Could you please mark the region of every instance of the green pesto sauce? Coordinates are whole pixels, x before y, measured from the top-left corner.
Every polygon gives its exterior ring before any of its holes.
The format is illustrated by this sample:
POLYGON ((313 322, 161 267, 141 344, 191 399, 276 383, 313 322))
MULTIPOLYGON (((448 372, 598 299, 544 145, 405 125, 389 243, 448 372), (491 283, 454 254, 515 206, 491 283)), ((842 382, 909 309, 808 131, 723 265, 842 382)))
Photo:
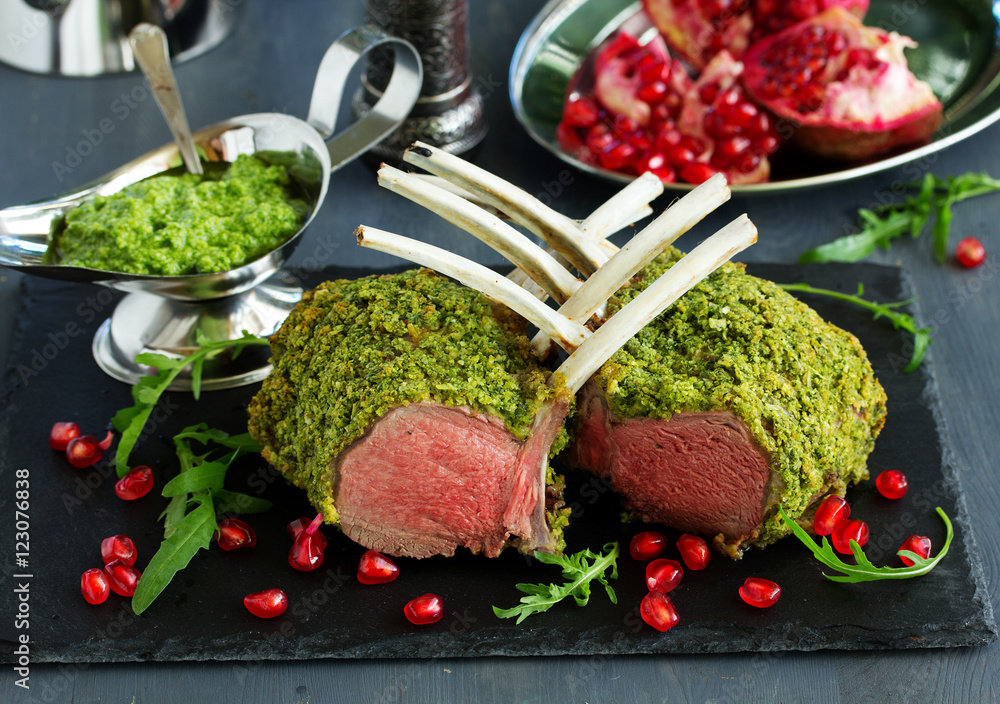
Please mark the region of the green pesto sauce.
POLYGON ((110 196, 97 196, 69 211, 55 225, 47 258, 60 264, 140 275, 170 276, 211 273, 231 270, 267 254, 300 230, 308 213, 308 204, 292 195, 290 177, 282 166, 269 166, 251 156, 241 155, 223 173, 201 176, 190 174, 156 176, 137 182, 110 196))
MULTIPOLYGON (((607 394, 610 409, 619 416, 667 418, 681 411, 730 411, 743 420, 758 443, 770 457, 774 479, 761 530, 753 544, 767 544, 788 532, 774 507, 781 502, 789 516, 799 517, 819 495, 843 492, 847 485, 867 478, 866 459, 885 420, 885 395, 857 338, 821 319, 814 311, 772 283, 744 274, 742 265, 729 263, 698 285, 624 346, 594 377, 607 394)), ((627 304, 683 255, 673 247, 648 266, 609 303, 609 314, 627 304)))
MULTIPOLYGON (((249 432, 264 446, 264 457, 298 486, 306 490, 311 502, 334 524, 339 518, 331 496, 331 462, 385 413, 396 406, 431 400, 449 406, 463 405, 501 420, 515 437, 526 438, 538 409, 558 392, 547 385, 550 373, 539 365, 524 334, 523 321, 504 307, 492 305, 484 296, 424 269, 399 274, 329 282, 307 293, 271 340, 274 368, 250 406, 249 432)), ((559 481, 550 469, 548 484, 559 481)))

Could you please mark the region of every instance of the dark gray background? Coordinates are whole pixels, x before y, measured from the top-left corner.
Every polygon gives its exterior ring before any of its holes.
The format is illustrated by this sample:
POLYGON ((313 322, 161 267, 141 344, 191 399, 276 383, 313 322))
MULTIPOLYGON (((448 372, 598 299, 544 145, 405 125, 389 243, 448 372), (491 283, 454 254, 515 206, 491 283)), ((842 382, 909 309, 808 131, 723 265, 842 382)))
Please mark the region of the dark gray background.
MULTIPOLYGON (((30 694, 14 686, 11 672, 0 675, 0 701, 273 702, 433 701, 838 702, 979 702, 1000 700, 998 644, 987 647, 907 652, 754 654, 719 656, 548 658, 412 661, 225 663, 107 666, 33 666, 30 694)), ((995 609, 1000 561, 994 542, 1000 533, 1000 480, 996 475, 997 439, 1000 324, 997 275, 999 195, 957 206, 952 242, 969 233, 981 237, 993 258, 974 272, 934 263, 929 241, 903 241, 871 260, 904 265, 912 277, 919 297, 922 323, 936 328, 929 360, 939 378, 945 417, 995 609)), ((121 97, 141 84, 137 75, 78 80, 35 76, 0 66, 0 207, 39 199, 83 183, 170 139, 167 129, 148 92, 126 114, 121 97), (116 126, 93 152, 60 180, 53 166, 106 117, 116 126)), ((361 2, 288 1, 247 3, 237 32, 216 50, 176 68, 192 126, 199 127, 236 114, 270 110, 305 116, 316 67, 329 41, 361 20, 361 2)), ((476 161, 536 194, 551 193, 559 209, 579 218, 616 188, 576 172, 535 145, 514 121, 507 97, 507 67, 518 36, 543 3, 538 1, 471 0, 471 72, 486 94, 491 131, 476 161)), ((499 263, 495 254, 398 197, 377 189, 369 167, 354 163, 334 176, 328 200, 291 263, 312 268, 335 264, 385 266, 396 262, 355 248, 351 231, 362 222, 445 245, 486 263, 499 263)), ((842 234, 857 208, 887 199, 892 184, 913 177, 902 169, 852 183, 793 195, 735 199, 717 216, 718 223, 747 211, 761 231, 760 242, 743 255, 744 261, 793 262, 801 251, 842 234)), ((919 165, 939 175, 986 170, 998 175, 1000 128, 995 127, 919 165)), ((0 354, 5 353, 17 293, 16 274, 0 271, 0 354)))

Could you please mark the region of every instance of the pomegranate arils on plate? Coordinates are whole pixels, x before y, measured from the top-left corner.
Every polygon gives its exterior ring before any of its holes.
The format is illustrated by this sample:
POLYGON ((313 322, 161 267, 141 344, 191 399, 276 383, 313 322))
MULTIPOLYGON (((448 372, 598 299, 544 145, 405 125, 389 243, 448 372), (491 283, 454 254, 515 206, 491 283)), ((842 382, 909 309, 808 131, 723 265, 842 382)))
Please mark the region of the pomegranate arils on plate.
POLYGON ((110 445, 113 435, 109 430, 103 441, 99 441, 96 437, 88 435, 76 437, 70 440, 65 449, 67 459, 72 466, 81 469, 92 465, 101 459, 103 453, 110 445))
POLYGON ((142 575, 134 567, 121 559, 117 559, 105 565, 105 571, 112 591, 122 596, 129 597, 134 595, 139 580, 142 575))
POLYGON ((428 593, 414 599, 407 603, 404 608, 404 614, 408 621, 416 625, 426 625, 440 621, 443 616, 443 602, 440 597, 432 593, 428 593))
POLYGON ((683 577, 683 569, 677 561, 663 558, 652 561, 647 565, 645 574, 647 586, 650 592, 661 592, 666 593, 672 591, 681 581, 683 577))
POLYGON ((101 551, 102 559, 105 565, 116 560, 120 560, 131 566, 135 564, 137 557, 137 552, 133 541, 125 535, 115 535, 104 539, 101 544, 101 551))
POLYGON ((709 564, 710 556, 708 545, 706 541, 701 537, 688 534, 682 534, 677 541, 677 545, 684 563, 690 570, 700 570, 705 568, 709 564))
POLYGON ((653 591, 644 597, 640 605, 640 615, 644 622, 659 631, 664 632, 676 625, 680 621, 671 599, 661 591, 653 591))
POLYGON ((968 268, 973 268, 979 266, 985 261, 986 253, 984 246, 977 238, 971 236, 961 239, 956 248, 956 259, 961 266, 968 268))
POLYGON ((323 514, 318 514, 305 529, 299 531, 295 536, 288 560, 290 565, 294 568, 301 571, 311 571, 316 569, 322 564, 324 556, 324 550, 327 543, 326 539, 318 529, 323 520, 323 514))
POLYGON ((766 608, 775 604, 779 599, 781 592, 780 586, 776 583, 770 580, 750 577, 746 579, 744 583, 739 589, 739 594, 743 601, 752 606, 759 608, 766 608))
POLYGON ((116 482, 115 487, 115 491, 119 498, 123 500, 134 500, 142 497, 149 493, 153 486, 154 482, 153 472, 150 467, 143 465, 139 465, 131 470, 123 477, 116 482))
POLYGON ((61 451, 65 451, 70 441, 80 436, 81 432, 80 427, 74 422, 55 422, 50 431, 49 444, 52 449, 61 451))
POLYGON ((286 611, 288 604, 287 596, 281 589, 272 588, 259 592, 251 593, 244 597, 244 605, 252 614, 260 618, 273 618, 281 615, 286 611))
POLYGON ((667 548, 667 540, 665 535, 657 531, 646 531, 636 534, 631 540, 629 546, 629 551, 632 558, 641 561, 649 560, 661 554, 667 548))
POLYGON ((256 543, 256 536, 252 527, 242 520, 234 518, 228 518, 219 522, 218 527, 217 543, 222 550, 229 551, 244 547, 253 547, 256 543))
POLYGON ((830 495, 822 502, 815 512, 813 522, 813 529, 817 536, 829 536, 838 524, 849 517, 851 512, 850 506, 844 498, 834 495, 830 495))
POLYGON ((89 604, 96 605, 103 603, 107 600, 110 592, 110 587, 108 577, 101 569, 96 568, 92 568, 85 571, 81 577, 81 591, 84 598, 89 604))
POLYGON ((850 541, 853 540, 862 548, 866 545, 869 539, 869 530, 866 523, 859 520, 849 519, 839 523, 832 533, 831 538, 834 549, 843 554, 849 555, 853 554, 850 545, 850 541))
POLYGON ((387 583, 397 579, 399 572, 399 568, 393 561, 374 550, 368 550, 361 557, 357 571, 357 579, 363 584, 370 585, 387 583))
POLYGON ((886 498, 894 500, 902 498, 907 493, 908 483, 904 474, 898 470, 885 470, 876 479, 876 487, 880 494, 886 498))
MULTIPOLYGON (((927 536, 911 535, 898 548, 897 553, 904 550, 912 552, 923 558, 929 558, 932 547, 931 541, 927 536)), ((913 560, 903 555, 898 555, 905 566, 914 566, 913 560)))

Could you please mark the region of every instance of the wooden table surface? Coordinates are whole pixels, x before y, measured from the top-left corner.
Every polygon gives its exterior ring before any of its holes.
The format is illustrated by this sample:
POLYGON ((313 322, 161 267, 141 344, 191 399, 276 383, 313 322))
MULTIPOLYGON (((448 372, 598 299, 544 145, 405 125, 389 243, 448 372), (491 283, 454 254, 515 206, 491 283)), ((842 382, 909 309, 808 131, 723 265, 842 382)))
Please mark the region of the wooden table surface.
MULTIPOLYGON (((908 651, 781 653, 708 656, 336 661, 32 666, 30 692, 17 687, 10 669, 0 675, 0 701, 5 702, 306 702, 895 702, 1000 702, 1000 644, 987 647, 908 651)), ((994 609, 998 604, 1000 513, 1000 401, 1000 276, 999 195, 982 197, 956 207, 951 240, 970 234, 982 239, 991 257, 975 271, 934 263, 929 239, 901 241, 870 260, 905 266, 916 285, 921 323, 935 328, 928 361, 939 378, 944 413, 994 609)), ((166 125, 138 74, 81 79, 35 76, 0 65, 0 207, 41 199, 84 183, 170 139, 166 125), (112 124, 86 156, 73 159, 70 152, 102 127, 112 124)), ((197 128, 237 114, 274 111, 305 117, 317 65, 330 40, 362 20, 362 1, 298 0, 236 4, 244 14, 234 35, 214 51, 177 66, 176 73, 191 124, 197 128)), ((490 131, 476 162, 536 194, 548 193, 559 210, 579 218, 614 191, 615 186, 577 172, 534 144, 515 121, 508 98, 508 64, 519 35, 543 3, 539 0, 471 0, 471 71, 486 100, 490 131)), ((356 248, 351 232, 361 222, 441 244, 486 263, 499 264, 496 255, 415 206, 376 187, 371 169, 357 162, 333 175, 329 197, 291 262, 314 269, 332 264, 384 267, 397 262, 356 248)), ((857 209, 887 199, 894 183, 913 179, 912 166, 852 182, 794 194, 734 198, 718 217, 719 223, 747 211, 760 230, 760 242, 742 255, 743 260, 792 263, 802 251, 843 234, 857 209)), ((993 127, 916 165, 941 176, 981 170, 1000 177, 1000 127, 993 127)), ((0 362, 6 353, 18 292, 18 274, 0 269, 0 362)))

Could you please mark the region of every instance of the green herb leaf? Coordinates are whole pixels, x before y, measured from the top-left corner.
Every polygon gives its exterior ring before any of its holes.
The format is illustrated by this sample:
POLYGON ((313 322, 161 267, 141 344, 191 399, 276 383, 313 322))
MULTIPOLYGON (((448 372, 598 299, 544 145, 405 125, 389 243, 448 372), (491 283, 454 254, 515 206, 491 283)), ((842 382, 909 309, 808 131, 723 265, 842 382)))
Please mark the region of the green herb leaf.
POLYGON ((493 608, 495 615, 502 619, 518 616, 518 625, 532 614, 546 611, 560 601, 571 596, 579 606, 585 606, 589 600, 591 589, 591 581, 596 580, 603 585, 612 603, 617 603, 617 596, 607 580, 617 578, 617 559, 619 552, 618 542, 605 545, 603 549, 607 554, 596 554, 589 550, 584 550, 569 556, 557 556, 535 550, 534 555, 539 561, 560 566, 564 577, 569 581, 565 584, 515 584, 516 588, 527 595, 521 598, 519 605, 508 609, 493 608), (610 569, 610 575, 605 574, 610 569))
POLYGON ((168 585, 176 573, 187 566, 199 549, 208 548, 217 527, 215 510, 208 495, 199 495, 199 506, 186 515, 175 526, 174 533, 163 541, 143 573, 132 600, 133 611, 140 615, 168 585))
POLYGON ((952 206, 967 199, 1000 191, 1000 181, 984 173, 970 173, 941 180, 928 172, 922 181, 906 184, 906 188, 917 193, 901 202, 885 205, 874 210, 858 209, 860 232, 839 238, 803 253, 798 260, 803 263, 839 261, 844 262, 856 262, 870 255, 876 247, 889 248, 893 240, 907 232, 914 238, 919 237, 932 218, 934 222, 932 230, 936 260, 943 264, 947 255, 947 244, 952 218, 952 206))
POLYGON ((248 514, 262 513, 270 509, 273 505, 271 501, 228 490, 222 489, 213 492, 217 514, 231 513, 248 514))
POLYGON ((136 363, 154 368, 160 371, 158 375, 143 378, 131 388, 135 404, 118 412, 113 420, 114 427, 121 433, 115 461, 118 476, 122 478, 129 470, 129 457, 153 409, 163 394, 186 367, 196 365, 198 372, 192 375, 192 391, 196 399, 200 396, 201 366, 205 361, 231 349, 235 358, 246 346, 270 344, 266 338, 254 336, 244 331, 241 339, 210 342, 199 331, 197 340, 202 346, 180 359, 154 353, 144 353, 136 356, 136 363))
POLYGON ((831 581, 854 583, 887 579, 906 579, 921 576, 931 571, 947 553, 953 538, 953 527, 948 517, 940 507, 935 509, 945 524, 947 533, 945 544, 934 558, 923 558, 910 551, 900 550, 896 555, 904 555, 914 562, 914 566, 894 567, 874 567, 856 541, 851 540, 850 545, 857 564, 851 565, 842 561, 835 553, 827 538, 823 537, 820 546, 807 534, 805 530, 785 514, 783 508, 779 506, 779 513, 783 520, 792 530, 796 537, 808 547, 819 562, 843 574, 839 575, 823 574, 831 581))
POLYGON ((858 305, 872 311, 875 319, 883 316, 889 319, 896 329, 902 329, 914 335, 914 347, 911 359, 903 371, 910 372, 917 368, 924 357, 928 346, 932 341, 930 336, 933 328, 918 328, 916 322, 911 316, 894 310, 899 307, 909 304, 912 300, 883 304, 860 298, 864 288, 859 284, 857 295, 846 294, 826 289, 816 288, 806 284, 778 284, 780 288, 789 291, 795 291, 826 296, 858 305))
POLYGON ((180 473, 172 479, 163 487, 162 496, 170 498, 203 491, 217 491, 222 489, 228 464, 220 462, 204 462, 192 468, 180 473))

